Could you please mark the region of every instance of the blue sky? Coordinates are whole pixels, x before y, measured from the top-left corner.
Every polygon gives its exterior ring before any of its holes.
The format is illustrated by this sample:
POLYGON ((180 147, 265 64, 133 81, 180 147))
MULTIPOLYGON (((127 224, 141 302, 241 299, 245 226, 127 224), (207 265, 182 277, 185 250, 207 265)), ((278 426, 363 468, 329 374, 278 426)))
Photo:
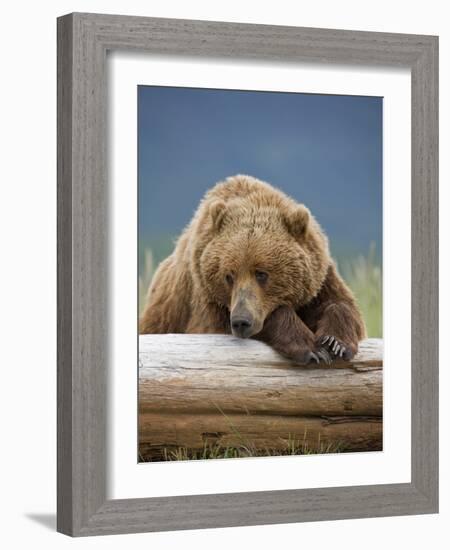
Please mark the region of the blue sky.
POLYGON ((239 173, 246 173, 270 182, 309 207, 329 236, 333 251, 338 254, 367 253, 370 243, 374 242, 379 253, 382 245, 382 98, 372 97, 237 91, 145 86, 138 86, 139 238, 145 240, 166 235, 177 235, 189 221, 205 191, 225 177, 239 173))

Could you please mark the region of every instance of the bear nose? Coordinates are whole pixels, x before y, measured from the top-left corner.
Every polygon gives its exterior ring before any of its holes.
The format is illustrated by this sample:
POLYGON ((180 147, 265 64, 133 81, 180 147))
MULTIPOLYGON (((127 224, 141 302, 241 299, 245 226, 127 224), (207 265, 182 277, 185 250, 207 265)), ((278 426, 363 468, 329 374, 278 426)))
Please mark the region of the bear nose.
POLYGON ((235 336, 243 337, 244 338, 248 336, 251 331, 252 323, 250 317, 238 316, 240 317, 232 317, 231 321, 231 325, 232 331, 235 336))

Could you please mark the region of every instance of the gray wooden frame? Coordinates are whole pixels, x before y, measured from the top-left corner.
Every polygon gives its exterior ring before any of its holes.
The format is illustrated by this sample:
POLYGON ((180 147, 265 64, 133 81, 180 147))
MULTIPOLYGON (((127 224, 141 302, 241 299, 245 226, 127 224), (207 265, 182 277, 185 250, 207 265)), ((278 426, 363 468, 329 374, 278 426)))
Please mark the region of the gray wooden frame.
POLYGON ((433 513, 438 511, 438 37, 380 33, 75 13, 58 18, 58 459, 58 486, 57 529, 73 536, 281 523, 396 515, 433 513), (106 400, 108 332, 107 272, 108 246, 108 184, 106 166, 106 51, 125 49, 143 52, 198 56, 215 56, 347 64, 384 65, 410 67, 412 74, 412 461, 412 483, 380 485, 117 500, 106 499, 106 400))

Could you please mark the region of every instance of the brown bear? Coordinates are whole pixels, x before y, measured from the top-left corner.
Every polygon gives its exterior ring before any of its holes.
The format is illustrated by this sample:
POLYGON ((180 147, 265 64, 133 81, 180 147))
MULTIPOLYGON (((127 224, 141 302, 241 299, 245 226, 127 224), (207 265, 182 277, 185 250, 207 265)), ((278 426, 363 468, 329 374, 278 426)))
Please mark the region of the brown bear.
POLYGON ((268 344, 278 352, 299 364, 305 364, 311 361, 330 363, 332 358, 351 359, 357 351, 359 341, 366 336, 364 322, 351 291, 340 277, 330 256, 327 237, 308 209, 269 184, 249 176, 237 175, 215 185, 203 198, 192 220, 180 237, 172 254, 159 265, 149 289, 147 305, 140 321, 140 333, 223 333, 245 338, 253 337, 268 344))

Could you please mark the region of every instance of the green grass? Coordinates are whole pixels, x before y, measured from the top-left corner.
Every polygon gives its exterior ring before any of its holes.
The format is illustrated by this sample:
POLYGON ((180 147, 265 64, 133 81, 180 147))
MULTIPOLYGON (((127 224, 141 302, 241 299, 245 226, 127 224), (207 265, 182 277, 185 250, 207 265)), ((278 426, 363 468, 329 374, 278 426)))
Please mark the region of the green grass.
POLYGON ((367 328, 368 337, 382 337, 382 272, 381 265, 377 262, 376 257, 375 245, 373 243, 370 248, 367 256, 359 256, 352 260, 346 262, 338 263, 339 270, 353 292, 361 309, 367 328))
POLYGON ((139 307, 139 316, 143 313, 145 306, 147 298, 148 289, 154 274, 155 268, 152 251, 149 247, 143 250, 142 268, 141 266, 140 271, 138 284, 139 307))
POLYGON ((237 446, 223 446, 217 443, 213 443, 205 442, 203 449, 192 449, 185 447, 165 447, 153 450, 149 452, 142 450, 139 457, 140 462, 201 460, 212 459, 240 458, 301 455, 322 454, 345 452, 341 445, 337 444, 325 443, 319 441, 317 448, 311 449, 307 442, 291 439, 289 438, 284 448, 257 448, 250 442, 237 446))

